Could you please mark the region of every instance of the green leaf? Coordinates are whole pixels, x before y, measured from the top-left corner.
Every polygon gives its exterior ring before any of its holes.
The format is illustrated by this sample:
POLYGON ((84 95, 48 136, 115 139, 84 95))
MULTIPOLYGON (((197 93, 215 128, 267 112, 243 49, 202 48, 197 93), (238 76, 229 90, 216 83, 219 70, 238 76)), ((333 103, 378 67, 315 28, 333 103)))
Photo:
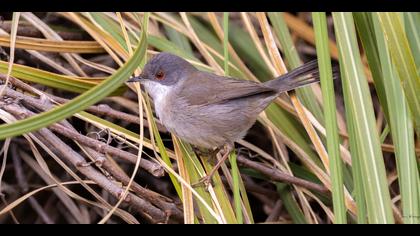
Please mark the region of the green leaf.
MULTIPOLYGON (((82 93, 90 89, 99 83, 97 82, 105 78, 100 77, 93 78, 78 77, 62 75, 22 65, 14 64, 11 76, 21 79, 25 81, 31 82, 43 85, 53 88, 62 89, 71 92, 78 93, 82 93)), ((0 73, 6 74, 7 70, 7 62, 0 61, 0 73)), ((121 86, 116 88, 114 94, 119 94, 127 88, 125 86, 121 86)))
POLYGON ((420 218, 412 217, 420 214, 419 185, 418 187, 419 175, 416 161, 414 139, 414 135, 413 122, 410 116, 407 103, 404 97, 404 93, 394 66, 391 61, 385 37, 382 31, 377 15, 373 15, 373 19, 375 30, 378 48, 380 48, 379 53, 383 74, 383 80, 385 87, 386 97, 388 101, 389 110, 391 111, 389 121, 393 141, 395 148, 395 153, 397 165, 398 179, 400 189, 403 217, 404 223, 412 223, 416 224, 420 223, 420 218))
POLYGON ((167 32, 169 40, 180 48, 182 52, 184 52, 188 54, 193 55, 193 51, 190 43, 187 37, 180 33, 174 29, 166 25, 164 25, 165 31, 167 32))
POLYGON ((351 117, 348 117, 353 120, 355 136, 357 144, 357 153, 360 157, 361 172, 363 177, 366 196, 367 207, 369 220, 372 223, 394 223, 388 186, 379 138, 376 128, 373 106, 367 81, 363 70, 363 66, 357 43, 355 29, 353 19, 351 13, 333 13, 333 17, 336 35, 340 56, 341 73, 344 74, 343 83, 343 87, 348 97, 345 104, 346 109, 351 110, 351 117))
POLYGON ((376 13, 379 18, 380 24, 385 35, 393 62, 396 66, 402 86, 404 90, 404 93, 410 109, 416 129, 417 135, 420 135, 420 76, 417 70, 413 55, 403 26, 401 16, 397 13, 392 13, 388 12, 386 13, 376 13))
POLYGON ((330 159, 330 168, 332 187, 333 206, 335 223, 343 224, 346 223, 346 209, 344 195, 343 166, 339 151, 340 139, 339 140, 336 112, 336 108, 334 88, 332 74, 332 70, 330 54, 329 50, 326 14, 321 12, 312 13, 315 33, 316 45, 319 67, 324 108, 324 113, 326 128, 327 145, 328 155, 330 159))
POLYGON ((362 45, 365 51, 369 66, 374 82, 375 88, 377 93, 384 112, 386 118, 389 120, 389 115, 386 95, 385 93, 384 82, 382 79, 382 70, 379 59, 379 54, 377 46, 374 32, 375 32, 372 21, 370 13, 362 12, 354 13, 353 14, 358 34, 361 40, 362 45))
POLYGON ((282 200, 285 207, 293 221, 293 223, 298 224, 306 224, 308 223, 302 211, 296 201, 293 197, 293 195, 288 186, 288 185, 280 183, 276 183, 277 191, 279 193, 280 197, 282 200))
POLYGON ((402 13, 404 16, 405 29, 412 53, 416 64, 418 74, 419 72, 420 74, 420 27, 419 29, 420 21, 420 13, 418 12, 406 12, 402 13))

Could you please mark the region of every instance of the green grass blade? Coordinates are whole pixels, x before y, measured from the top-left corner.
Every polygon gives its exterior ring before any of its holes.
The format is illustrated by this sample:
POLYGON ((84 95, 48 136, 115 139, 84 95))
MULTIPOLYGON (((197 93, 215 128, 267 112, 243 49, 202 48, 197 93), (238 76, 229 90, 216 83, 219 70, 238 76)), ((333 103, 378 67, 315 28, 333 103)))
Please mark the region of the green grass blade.
MULTIPOLYGON (((90 89, 96 85, 98 80, 102 79, 104 78, 99 77, 94 80, 91 78, 79 77, 62 75, 47 71, 18 64, 14 64, 12 72, 12 76, 26 81, 40 84, 45 85, 52 88, 62 89, 68 91, 78 93, 82 93, 90 89)), ((7 73, 7 62, 0 61, 0 73, 5 74, 7 73)), ((118 87, 115 92, 121 92, 126 88, 122 87, 118 87)))
POLYGON ((396 66, 406 99, 408 103, 416 129, 417 135, 420 135, 420 76, 417 71, 415 61, 408 42, 407 36, 403 27, 402 20, 398 13, 393 13, 387 12, 385 13, 376 13, 379 18, 380 24, 385 35, 392 59, 396 66))
POLYGON ((276 183, 277 191, 279 193, 280 197, 282 200, 285 207, 293 221, 293 223, 298 224, 305 224, 309 223, 306 220, 305 216, 296 201, 293 197, 293 195, 290 190, 288 186, 288 185, 280 183, 276 183))
POLYGON ((420 27, 419 29, 420 21, 420 13, 418 12, 406 12, 402 13, 404 16, 405 29, 412 53, 416 64, 418 74, 419 72, 420 74, 420 27))
MULTIPOLYGON (((351 109, 345 109, 346 118, 347 122, 347 127, 349 138, 349 149, 351 153, 354 190, 353 195, 356 203, 357 211, 357 221, 359 224, 363 224, 367 223, 367 213, 366 202, 365 187, 364 178, 362 174, 361 160, 362 156, 360 150, 357 135, 355 128, 355 122, 353 113, 351 109)), ((343 92, 344 104, 348 104, 352 102, 347 88, 348 87, 346 75, 347 74, 341 73, 341 78, 343 86, 343 92)), ((340 64, 340 71, 344 71, 343 70, 344 65, 340 64)))
POLYGON ((388 101, 389 110, 391 111, 389 121, 393 142, 395 146, 395 152, 400 190, 403 216, 404 223, 420 223, 420 218, 412 217, 420 214, 419 185, 418 187, 419 175, 416 160, 415 152, 413 123, 409 113, 408 106, 404 97, 404 93, 397 74, 391 61, 384 34, 381 30, 379 20, 377 15, 373 15, 373 20, 374 24, 378 48, 380 48, 379 53, 382 67, 384 84, 388 101))
POLYGON ((229 24, 230 31, 229 40, 232 46, 240 57, 247 65, 251 71, 255 74, 258 79, 262 81, 266 81, 272 78, 272 76, 267 66, 264 62, 258 51, 255 46, 254 43, 248 33, 245 32, 243 28, 239 27, 233 23, 229 24))
POLYGON ((253 214, 252 213, 251 207, 248 196, 246 195, 248 194, 245 188, 245 186, 240 174, 241 173, 238 166, 235 163, 232 165, 232 168, 238 168, 237 172, 239 175, 238 180, 238 184, 240 192, 242 198, 242 202, 244 205, 245 210, 249 218, 250 223, 253 224, 255 223, 253 214), (236 167, 233 166, 234 165, 236 165, 236 167))
MULTIPOLYGON (((234 202, 235 213, 238 225, 243 223, 243 218, 241 200, 241 193, 240 189, 239 182, 240 175, 236 160, 236 155, 232 152, 229 157, 229 160, 231 164, 232 182, 234 202)), ((229 13, 224 11, 223 16, 223 29, 224 33, 223 38, 224 63, 224 68, 225 76, 229 76, 229 53, 228 49, 229 41, 229 13)))
MULTIPOLYGON (((216 51, 221 55, 223 55, 223 44, 213 31, 209 30, 209 27, 208 27, 202 23, 196 18, 191 16, 187 16, 194 30, 201 41, 209 46, 216 51)), ((240 70, 231 66, 229 66, 230 75, 233 77, 240 78, 246 78, 245 73, 244 73, 240 70)), ((226 61, 222 58, 214 57, 215 61, 221 66, 223 66, 225 62, 226 61)), ((230 62, 237 67, 238 67, 237 62, 236 64, 234 60, 230 62)), ((231 23, 229 26, 230 31, 233 33, 231 30, 231 23)), ((230 37, 229 40, 231 40, 230 37)))
POLYGON ((332 192, 334 216, 335 223, 343 224, 346 223, 346 208, 344 198, 344 191, 343 170, 339 147, 340 141, 338 133, 338 130, 336 114, 336 108, 334 88, 332 74, 332 70, 330 54, 328 44, 328 34, 327 29, 326 14, 321 12, 312 13, 315 33, 316 45, 320 73, 322 94, 323 94, 324 114, 326 127, 327 147, 328 153, 330 160, 330 170, 332 185, 332 192))
MULTIPOLYGON (((364 178, 362 174, 361 159, 362 156, 359 152, 360 150, 356 131, 354 127, 354 120, 352 119, 353 115, 351 109, 346 109, 347 127, 349 138, 350 151, 352 155, 352 166, 354 185, 354 190, 353 195, 356 203, 357 211, 357 223, 362 224, 367 224, 367 213, 366 202, 365 187, 364 178)), ((345 104, 350 103, 348 94, 347 89, 343 89, 344 100, 345 104)), ((347 80, 343 74, 342 76, 342 80, 347 80)), ((347 85, 343 83, 343 86, 347 86, 347 85)))
MULTIPOLYGON (((107 33, 111 35, 114 40, 119 43, 124 50, 128 53, 128 49, 127 44, 122 31, 120 24, 116 21, 102 12, 90 12, 85 14, 86 16, 90 16, 90 19, 103 28, 107 33)), ((130 42, 137 42, 135 35, 129 33, 131 33, 132 32, 128 31, 130 42)))
POLYGON ((161 51, 169 52, 185 58, 190 60, 194 60, 198 62, 200 61, 192 55, 186 52, 176 45, 175 43, 168 40, 167 39, 155 36, 149 36, 148 41, 149 39, 149 44, 155 47, 161 51))
POLYGON ((379 59, 379 54, 375 39, 374 29, 370 13, 362 12, 356 12, 358 13, 353 13, 353 15, 357 30, 359 36, 368 61, 369 67, 372 74, 376 91, 378 95, 379 100, 381 104, 386 118, 389 120, 389 115, 386 95, 385 93, 384 82, 382 79, 382 72, 379 59))
POLYGON ((390 132, 390 129, 388 123, 387 123, 384 128, 380 136, 380 140, 382 144, 384 143, 386 138, 390 132))
MULTIPOLYGON (((185 168, 187 169, 190 179, 191 183, 195 183, 199 181, 200 177, 199 175, 199 171, 205 171, 201 167, 197 158, 197 157, 191 149, 189 144, 185 143, 178 139, 177 142, 183 154, 184 155, 180 158, 184 158, 185 168)), ((217 223, 217 221, 210 213, 201 201, 197 201, 198 210, 204 223, 213 224, 217 223)), ((212 204, 211 196, 204 188, 200 187, 195 189, 199 195, 203 198, 206 203, 211 206, 212 204)))
MULTIPOLYGON (((0 140, 10 137, 12 137, 40 129, 53 123, 64 119, 88 107, 104 98, 122 84, 130 76, 140 63, 146 52, 147 42, 147 29, 143 29, 141 36, 141 39, 132 57, 128 60, 126 64, 122 67, 112 76, 93 88, 69 102, 61 106, 41 114, 11 124, 0 125, 0 140)), ((144 21, 146 22, 149 18, 145 17, 144 21)))
MULTIPOLYGON (((215 173, 212 179, 214 184, 213 187, 215 195, 215 198, 219 203, 223 212, 222 213, 227 221, 225 222, 232 224, 237 222, 236 217, 225 188, 220 176, 219 173, 215 173)), ((191 147, 189 144, 185 144, 189 149, 191 154, 189 155, 188 162, 190 162, 190 170, 191 179, 192 183, 197 183, 202 178, 198 173, 206 174, 206 170, 208 174, 213 168, 215 166, 209 162, 209 156, 202 156, 200 157, 202 165, 201 166, 200 161, 191 149, 191 147)), ((209 192, 205 187, 197 187, 196 189, 199 194, 208 197, 211 202, 212 197, 209 192)), ((201 212, 204 209, 199 208, 201 212)), ((213 223, 209 221, 205 223, 213 223)))
POLYGON ((233 190, 232 188, 234 199, 235 214, 236 216, 238 225, 239 224, 243 224, 243 217, 242 210, 241 197, 240 184, 239 177, 240 179, 240 174, 236 160, 236 154, 232 152, 229 157, 229 160, 231 164, 232 180, 233 190))
POLYGON ((351 110, 354 121, 354 128, 359 145, 357 147, 360 151, 362 176, 366 182, 365 189, 369 222, 374 223, 393 223, 394 220, 392 212, 390 196, 388 188, 384 165, 379 138, 376 128, 373 106, 366 78, 363 72, 363 66, 358 48, 352 13, 333 13, 333 16, 337 41, 340 54, 340 64, 343 64, 341 73, 345 74, 343 82, 344 88, 348 90, 349 102, 345 104, 346 108, 351 110))
POLYGON ((170 41, 171 42, 178 46, 181 50, 182 51, 191 55, 193 55, 193 51, 190 43, 187 37, 180 33, 174 29, 166 25, 164 25, 165 30, 167 33, 168 37, 170 41))

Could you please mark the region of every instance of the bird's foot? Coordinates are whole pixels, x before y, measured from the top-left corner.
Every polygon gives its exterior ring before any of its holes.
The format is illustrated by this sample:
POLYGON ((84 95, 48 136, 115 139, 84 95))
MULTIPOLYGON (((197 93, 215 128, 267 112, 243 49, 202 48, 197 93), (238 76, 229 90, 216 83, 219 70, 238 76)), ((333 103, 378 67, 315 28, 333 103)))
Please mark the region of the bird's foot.
POLYGON ((219 149, 210 150, 208 149, 204 149, 194 146, 192 147, 195 154, 199 156, 204 156, 211 157, 216 155, 219 151, 219 149))
POLYGON ((205 189, 208 189, 209 186, 212 185, 212 176, 207 175, 203 177, 197 182, 192 184, 191 186, 195 188, 200 187, 205 187, 205 189))
POLYGON ((206 189, 210 186, 212 179, 212 178, 214 175, 225 161, 228 157, 230 152, 233 148, 233 145, 225 145, 225 146, 222 150, 218 151, 217 155, 221 154, 220 155, 222 156, 214 167, 205 177, 201 178, 198 182, 193 184, 192 186, 195 187, 204 185, 206 188, 206 189))

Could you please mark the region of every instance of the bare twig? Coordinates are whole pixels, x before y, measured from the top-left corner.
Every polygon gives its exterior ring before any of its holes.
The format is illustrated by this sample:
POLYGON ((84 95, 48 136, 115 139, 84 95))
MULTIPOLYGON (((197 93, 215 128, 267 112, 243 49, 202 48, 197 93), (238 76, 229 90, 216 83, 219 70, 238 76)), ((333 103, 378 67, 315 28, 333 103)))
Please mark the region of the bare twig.
MULTIPOLYGON (((27 24, 22 24, 20 23, 18 28, 17 31, 17 35, 22 36, 38 38, 43 38, 43 34, 38 30, 31 25, 27 24)), ((59 31, 57 32, 63 39, 68 40, 80 40, 84 39, 82 34, 77 32, 63 31, 59 31)), ((12 32, 11 31, 11 23, 9 22, 4 22, 0 24, 0 28, 1 28, 8 33, 12 32)))
MULTIPOLYGON (((278 195, 275 191, 264 187, 257 184, 253 182, 251 178, 248 177, 250 176, 243 175, 241 174, 244 184, 246 190, 250 192, 264 195, 272 199, 274 199, 279 196, 278 195)), ((226 177, 222 176, 221 177, 224 184, 228 184, 226 177)))
MULTIPOLYGON (((10 84, 12 84, 14 86, 21 88, 23 90, 33 94, 38 94, 40 93, 36 91, 36 89, 20 80, 13 77, 10 77, 9 80, 10 84)), ((5 81, 6 81, 6 76, 2 74, 0 74, 0 80, 5 81)))
MULTIPOLYGON (((172 200, 161 195, 148 189, 144 188, 135 182, 133 182, 131 187, 133 190, 135 192, 163 210, 169 215, 182 221, 183 217, 181 210, 178 208, 172 200)), ((104 156, 99 158, 94 155, 103 155, 96 152, 92 152, 92 149, 89 150, 87 149, 90 155, 96 159, 104 159, 102 166, 104 169, 116 179, 120 181, 126 186, 131 178, 123 171, 119 167, 116 163, 111 160, 109 160, 104 156)))
MULTIPOLYGON (((12 156, 13 164, 16 176, 17 182, 23 193, 26 193, 29 189, 27 178, 25 172, 23 171, 21 159, 20 159, 18 154, 16 145, 13 145, 11 150, 12 152, 12 156)), ((28 201, 33 210, 37 212, 38 215, 43 222, 47 224, 53 224, 54 222, 44 210, 42 206, 39 203, 34 197, 30 197, 29 196, 28 201)))
POLYGON ((29 197, 29 199, 28 200, 31 206, 36 212, 42 221, 47 224, 54 224, 54 222, 44 210, 43 208, 37 200, 33 197, 29 197))
POLYGON ((277 221, 280 215, 281 210, 283 205, 281 200, 278 200, 275 204, 271 212, 268 217, 267 216, 266 222, 273 222, 277 221))
POLYGON ((302 179, 280 172, 278 169, 272 168, 267 167, 257 162, 252 161, 241 155, 238 155, 237 158, 238 164, 239 164, 246 167, 254 169, 258 171, 271 179, 271 180, 276 181, 285 182, 309 189, 317 191, 323 193, 329 193, 328 189, 325 187, 321 185, 302 179))
MULTIPOLYGON (((53 222, 57 222, 60 216, 56 211, 52 210, 56 208, 57 201, 56 203, 56 201, 57 199, 55 195, 50 195, 43 205, 43 210, 44 208, 49 217, 53 222)), ((39 217, 38 218, 35 222, 35 224, 40 224, 42 221, 39 217)))
MULTIPOLYGON (((95 150, 101 153, 107 153, 111 155, 115 156, 132 163, 135 163, 137 156, 128 152, 119 149, 108 145, 107 144, 85 136, 61 125, 55 124, 50 126, 50 129, 60 134, 83 144, 94 149, 95 150)), ((164 169, 158 164, 152 162, 145 159, 141 159, 140 166, 147 171, 156 177, 160 177, 164 176, 164 169)))

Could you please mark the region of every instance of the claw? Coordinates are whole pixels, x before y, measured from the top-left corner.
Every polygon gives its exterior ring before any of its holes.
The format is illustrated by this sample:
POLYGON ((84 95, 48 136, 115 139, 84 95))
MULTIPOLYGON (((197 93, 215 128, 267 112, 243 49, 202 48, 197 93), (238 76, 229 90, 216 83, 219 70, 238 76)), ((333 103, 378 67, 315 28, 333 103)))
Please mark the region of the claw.
POLYGON ((225 145, 223 149, 219 151, 220 152, 216 155, 222 155, 221 159, 219 159, 217 163, 213 168, 206 176, 202 178, 196 183, 191 186, 195 187, 200 186, 204 184, 204 185, 206 188, 207 189, 211 183, 212 178, 216 172, 217 172, 220 167, 228 157, 230 152, 233 148, 233 145, 225 145))
POLYGON ((206 177, 202 177, 198 182, 192 184, 191 186, 195 188, 198 187, 205 187, 207 190, 211 183, 211 177, 209 176, 204 176, 206 177))

